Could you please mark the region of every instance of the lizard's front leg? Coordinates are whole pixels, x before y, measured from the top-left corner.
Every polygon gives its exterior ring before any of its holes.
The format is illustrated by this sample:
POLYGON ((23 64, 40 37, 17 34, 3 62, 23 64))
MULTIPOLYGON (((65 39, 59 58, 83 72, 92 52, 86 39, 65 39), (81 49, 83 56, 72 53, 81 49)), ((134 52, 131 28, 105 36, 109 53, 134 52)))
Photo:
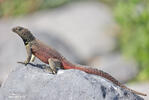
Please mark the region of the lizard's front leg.
MULTIPOLYGON (((19 62, 17 63, 21 63, 26 65, 30 62, 33 55, 31 49, 31 44, 29 42, 26 46, 27 55, 27 59, 23 62, 19 62)), ((34 58, 34 57, 33 56, 33 58, 34 58)))
POLYGON ((59 59, 49 58, 49 60, 48 58, 49 65, 50 66, 45 69, 48 70, 52 71, 53 74, 56 74, 57 72, 57 68, 61 68, 62 64, 61 61, 57 60, 59 59))
POLYGON ((34 57, 36 56, 32 54, 30 62, 34 62, 36 57, 34 57))

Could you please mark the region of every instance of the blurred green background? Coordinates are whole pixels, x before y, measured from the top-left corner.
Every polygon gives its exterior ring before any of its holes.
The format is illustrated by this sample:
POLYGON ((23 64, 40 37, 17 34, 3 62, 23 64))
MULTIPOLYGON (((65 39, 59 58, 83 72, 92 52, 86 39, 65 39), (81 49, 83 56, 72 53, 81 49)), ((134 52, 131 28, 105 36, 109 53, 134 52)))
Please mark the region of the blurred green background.
POLYGON ((120 48, 124 55, 125 55, 128 57, 132 57, 138 61, 139 67, 141 71, 138 77, 136 78, 139 80, 148 80, 149 78, 149 1, 147 0, 122 0, 124 1, 119 1, 114 8, 114 13, 115 17, 121 28, 121 35, 119 36, 120 48))
MULTIPOLYGON (((113 11, 113 14, 116 20, 119 25, 120 29, 120 33, 118 37, 118 40, 119 48, 123 54, 127 57, 129 57, 133 58, 138 62, 140 70, 140 72, 136 80, 149 80, 149 33, 149 0, 99 0, 99 2, 102 2, 110 6, 113 11)), ((57 7, 74 0, 0 0, 0 17, 3 18, 18 16, 21 16, 32 13, 38 10, 47 9, 51 9, 57 7)), ((80 0, 76 0, 78 1, 80 0)))

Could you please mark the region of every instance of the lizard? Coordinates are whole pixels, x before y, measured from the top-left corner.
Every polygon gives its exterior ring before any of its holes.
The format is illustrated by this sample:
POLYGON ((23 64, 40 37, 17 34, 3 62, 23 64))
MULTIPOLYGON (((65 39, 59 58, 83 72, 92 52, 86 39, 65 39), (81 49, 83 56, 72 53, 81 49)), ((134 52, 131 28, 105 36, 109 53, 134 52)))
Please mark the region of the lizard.
POLYGON ((53 48, 45 44, 39 40, 35 38, 31 32, 31 31, 26 28, 19 26, 12 28, 12 30, 13 32, 18 34, 22 39, 26 47, 27 55, 27 59, 23 62, 19 62, 17 63, 22 63, 26 65, 35 60, 35 56, 43 62, 49 65, 47 68, 48 71, 52 71, 53 74, 56 74, 57 72, 57 68, 64 69, 75 69, 83 71, 87 73, 92 74, 103 77, 104 78, 110 81, 116 85, 120 87, 128 90, 132 92, 133 93, 144 96, 148 95, 140 92, 138 92, 127 87, 121 83, 119 81, 109 74, 101 70, 93 68, 82 66, 84 65, 80 65, 74 64, 69 61, 64 57, 57 51, 53 48))

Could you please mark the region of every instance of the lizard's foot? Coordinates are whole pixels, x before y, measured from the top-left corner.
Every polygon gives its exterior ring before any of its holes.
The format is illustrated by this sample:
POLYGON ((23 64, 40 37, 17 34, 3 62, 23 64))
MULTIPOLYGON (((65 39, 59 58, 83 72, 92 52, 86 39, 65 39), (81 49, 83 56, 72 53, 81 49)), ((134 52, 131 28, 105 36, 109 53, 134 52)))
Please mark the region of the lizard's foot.
POLYGON ((58 71, 54 72, 56 71, 52 70, 50 66, 44 65, 44 69, 48 72, 53 73, 51 74, 56 74, 57 72, 58 71))
POLYGON ((61 60, 60 62, 58 59, 50 58, 49 60, 48 58, 49 66, 51 69, 54 75, 55 73, 56 75, 58 68, 61 68, 62 66, 61 60))
POLYGON ((27 61, 21 62, 22 61, 16 63, 20 63, 25 65, 25 66, 29 63, 27 61))

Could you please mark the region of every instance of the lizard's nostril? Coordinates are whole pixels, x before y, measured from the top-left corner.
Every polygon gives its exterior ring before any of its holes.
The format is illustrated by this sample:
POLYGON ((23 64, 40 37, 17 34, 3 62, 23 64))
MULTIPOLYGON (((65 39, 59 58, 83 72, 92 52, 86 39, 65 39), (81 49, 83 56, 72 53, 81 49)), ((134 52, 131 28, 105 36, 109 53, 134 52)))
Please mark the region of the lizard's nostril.
POLYGON ((12 28, 12 31, 15 32, 16 30, 16 28, 12 28))

